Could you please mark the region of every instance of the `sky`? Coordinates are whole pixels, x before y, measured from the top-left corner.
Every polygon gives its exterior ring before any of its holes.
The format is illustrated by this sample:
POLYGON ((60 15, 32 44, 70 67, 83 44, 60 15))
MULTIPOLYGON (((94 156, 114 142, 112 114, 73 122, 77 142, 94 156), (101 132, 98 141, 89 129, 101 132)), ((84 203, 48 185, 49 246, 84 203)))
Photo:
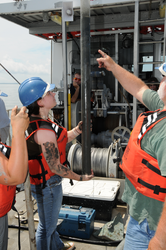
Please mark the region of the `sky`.
MULTIPOLYGON (((42 78, 45 82, 50 82, 51 76, 51 42, 41 38, 30 35, 28 29, 13 23, 4 19, 0 17, 0 62, 19 82, 23 82, 26 79, 33 76, 37 76, 42 78)), ((17 83, 0 65, 0 83, 17 83)), ((0 0, 0 4, 3 3, 13 2, 13 0, 0 0)))

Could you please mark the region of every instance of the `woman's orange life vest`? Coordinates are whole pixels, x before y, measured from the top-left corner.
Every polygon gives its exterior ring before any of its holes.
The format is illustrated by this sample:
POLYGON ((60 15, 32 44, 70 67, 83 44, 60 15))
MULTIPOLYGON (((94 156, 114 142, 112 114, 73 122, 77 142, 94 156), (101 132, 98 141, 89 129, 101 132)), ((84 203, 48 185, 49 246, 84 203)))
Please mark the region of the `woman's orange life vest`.
POLYGON ((158 161, 147 153, 141 149, 141 141, 144 135, 157 124, 157 123, 166 118, 166 110, 161 111, 157 110, 158 111, 142 113, 138 118, 130 137, 129 141, 122 158, 122 163, 120 166, 127 177, 134 186, 138 192, 148 197, 164 202, 166 194, 166 177, 162 176, 161 175, 160 169, 158 165, 158 161))
MULTIPOLYGON (((49 119, 47 121, 39 118, 30 122, 29 127, 27 132, 28 132, 26 140, 32 140, 31 138, 37 130, 51 130, 56 134, 58 147, 60 158, 60 160, 61 164, 65 165, 67 163, 66 158, 66 144, 68 139, 67 136, 67 130, 59 125, 57 123, 53 122, 49 119)), ((40 152, 40 153, 33 156, 29 155, 29 159, 28 164, 29 162, 30 183, 36 185, 43 184, 43 188, 45 186, 45 182, 49 179, 51 178, 51 176, 55 175, 50 169, 44 156, 42 152, 40 152)))
MULTIPOLYGON (((16 186, 14 185, 15 186, 4 185, 0 184, 0 217, 2 217, 8 213, 11 209, 13 204, 14 204, 15 198, 16 186)), ((9 157, 11 148, 10 147, 5 145, 2 143, 0 143, 0 150, 8 159, 9 157)))

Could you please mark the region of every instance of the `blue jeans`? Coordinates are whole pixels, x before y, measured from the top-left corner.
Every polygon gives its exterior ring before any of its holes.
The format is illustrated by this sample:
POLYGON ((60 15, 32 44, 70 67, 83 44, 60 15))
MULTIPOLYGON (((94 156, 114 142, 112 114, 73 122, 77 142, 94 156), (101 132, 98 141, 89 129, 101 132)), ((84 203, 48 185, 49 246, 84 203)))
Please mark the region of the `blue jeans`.
POLYGON ((63 242, 61 240, 57 231, 56 230, 59 213, 62 203, 62 187, 61 182, 62 178, 58 175, 54 175, 46 182, 46 186, 43 190, 40 185, 31 185, 31 189, 32 195, 36 200, 37 202, 39 218, 39 222, 36 234, 36 238, 37 250, 61 250, 64 246, 63 242))
POLYGON ((153 237, 155 233, 155 231, 149 229, 148 223, 146 219, 142 222, 140 224, 135 220, 134 220, 131 216, 127 227, 127 231, 125 239, 124 249, 122 250, 144 250, 148 249, 148 246, 149 242, 153 237))

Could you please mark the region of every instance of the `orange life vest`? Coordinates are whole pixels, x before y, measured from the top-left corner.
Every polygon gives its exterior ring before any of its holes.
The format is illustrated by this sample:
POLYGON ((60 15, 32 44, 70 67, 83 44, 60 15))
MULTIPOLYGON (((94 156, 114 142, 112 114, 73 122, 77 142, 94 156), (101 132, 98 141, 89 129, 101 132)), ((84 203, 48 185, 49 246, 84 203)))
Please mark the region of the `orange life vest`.
POLYGON ((137 191, 148 197, 164 202, 166 194, 166 177, 162 176, 161 175, 160 169, 158 165, 158 161, 147 153, 141 149, 141 141, 144 135, 157 124, 157 123, 166 118, 166 110, 161 111, 157 110, 158 111, 144 113, 139 116, 130 137, 129 141, 122 158, 122 163, 120 166, 127 177, 134 186, 137 191))
MULTIPOLYGON (((30 124, 27 133, 29 130, 30 134, 27 134, 27 136, 26 140, 30 140, 33 134, 38 130, 51 130, 55 133, 57 137, 57 141, 61 164, 65 165, 67 161, 66 160, 66 152, 67 134, 67 130, 59 125, 53 122, 49 119, 48 121, 39 118, 39 119, 30 122, 30 124), (46 125, 46 129, 42 127, 46 125)), ((43 188, 45 186, 45 182, 49 179, 51 178, 51 176, 55 175, 50 169, 48 165, 42 152, 40 154, 32 156, 29 157, 29 161, 28 162, 29 164, 30 182, 35 185, 43 184, 43 188)))
MULTIPOLYGON (((15 199, 16 186, 9 186, 0 184, 0 217, 2 217, 8 213, 11 209, 15 199)), ((11 148, 10 147, 5 145, 2 143, 0 143, 0 150, 8 159, 9 157, 11 148)))

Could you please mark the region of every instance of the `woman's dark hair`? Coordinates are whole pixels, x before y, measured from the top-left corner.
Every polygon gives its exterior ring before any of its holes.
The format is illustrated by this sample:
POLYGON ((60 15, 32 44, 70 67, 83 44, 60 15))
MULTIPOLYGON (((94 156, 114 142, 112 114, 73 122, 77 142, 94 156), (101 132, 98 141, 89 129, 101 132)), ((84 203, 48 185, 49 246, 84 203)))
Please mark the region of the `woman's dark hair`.
POLYGON ((39 109, 40 107, 37 102, 39 100, 43 98, 40 98, 33 103, 28 106, 27 105, 28 112, 28 114, 29 118, 32 114, 36 115, 39 115, 39 109))

